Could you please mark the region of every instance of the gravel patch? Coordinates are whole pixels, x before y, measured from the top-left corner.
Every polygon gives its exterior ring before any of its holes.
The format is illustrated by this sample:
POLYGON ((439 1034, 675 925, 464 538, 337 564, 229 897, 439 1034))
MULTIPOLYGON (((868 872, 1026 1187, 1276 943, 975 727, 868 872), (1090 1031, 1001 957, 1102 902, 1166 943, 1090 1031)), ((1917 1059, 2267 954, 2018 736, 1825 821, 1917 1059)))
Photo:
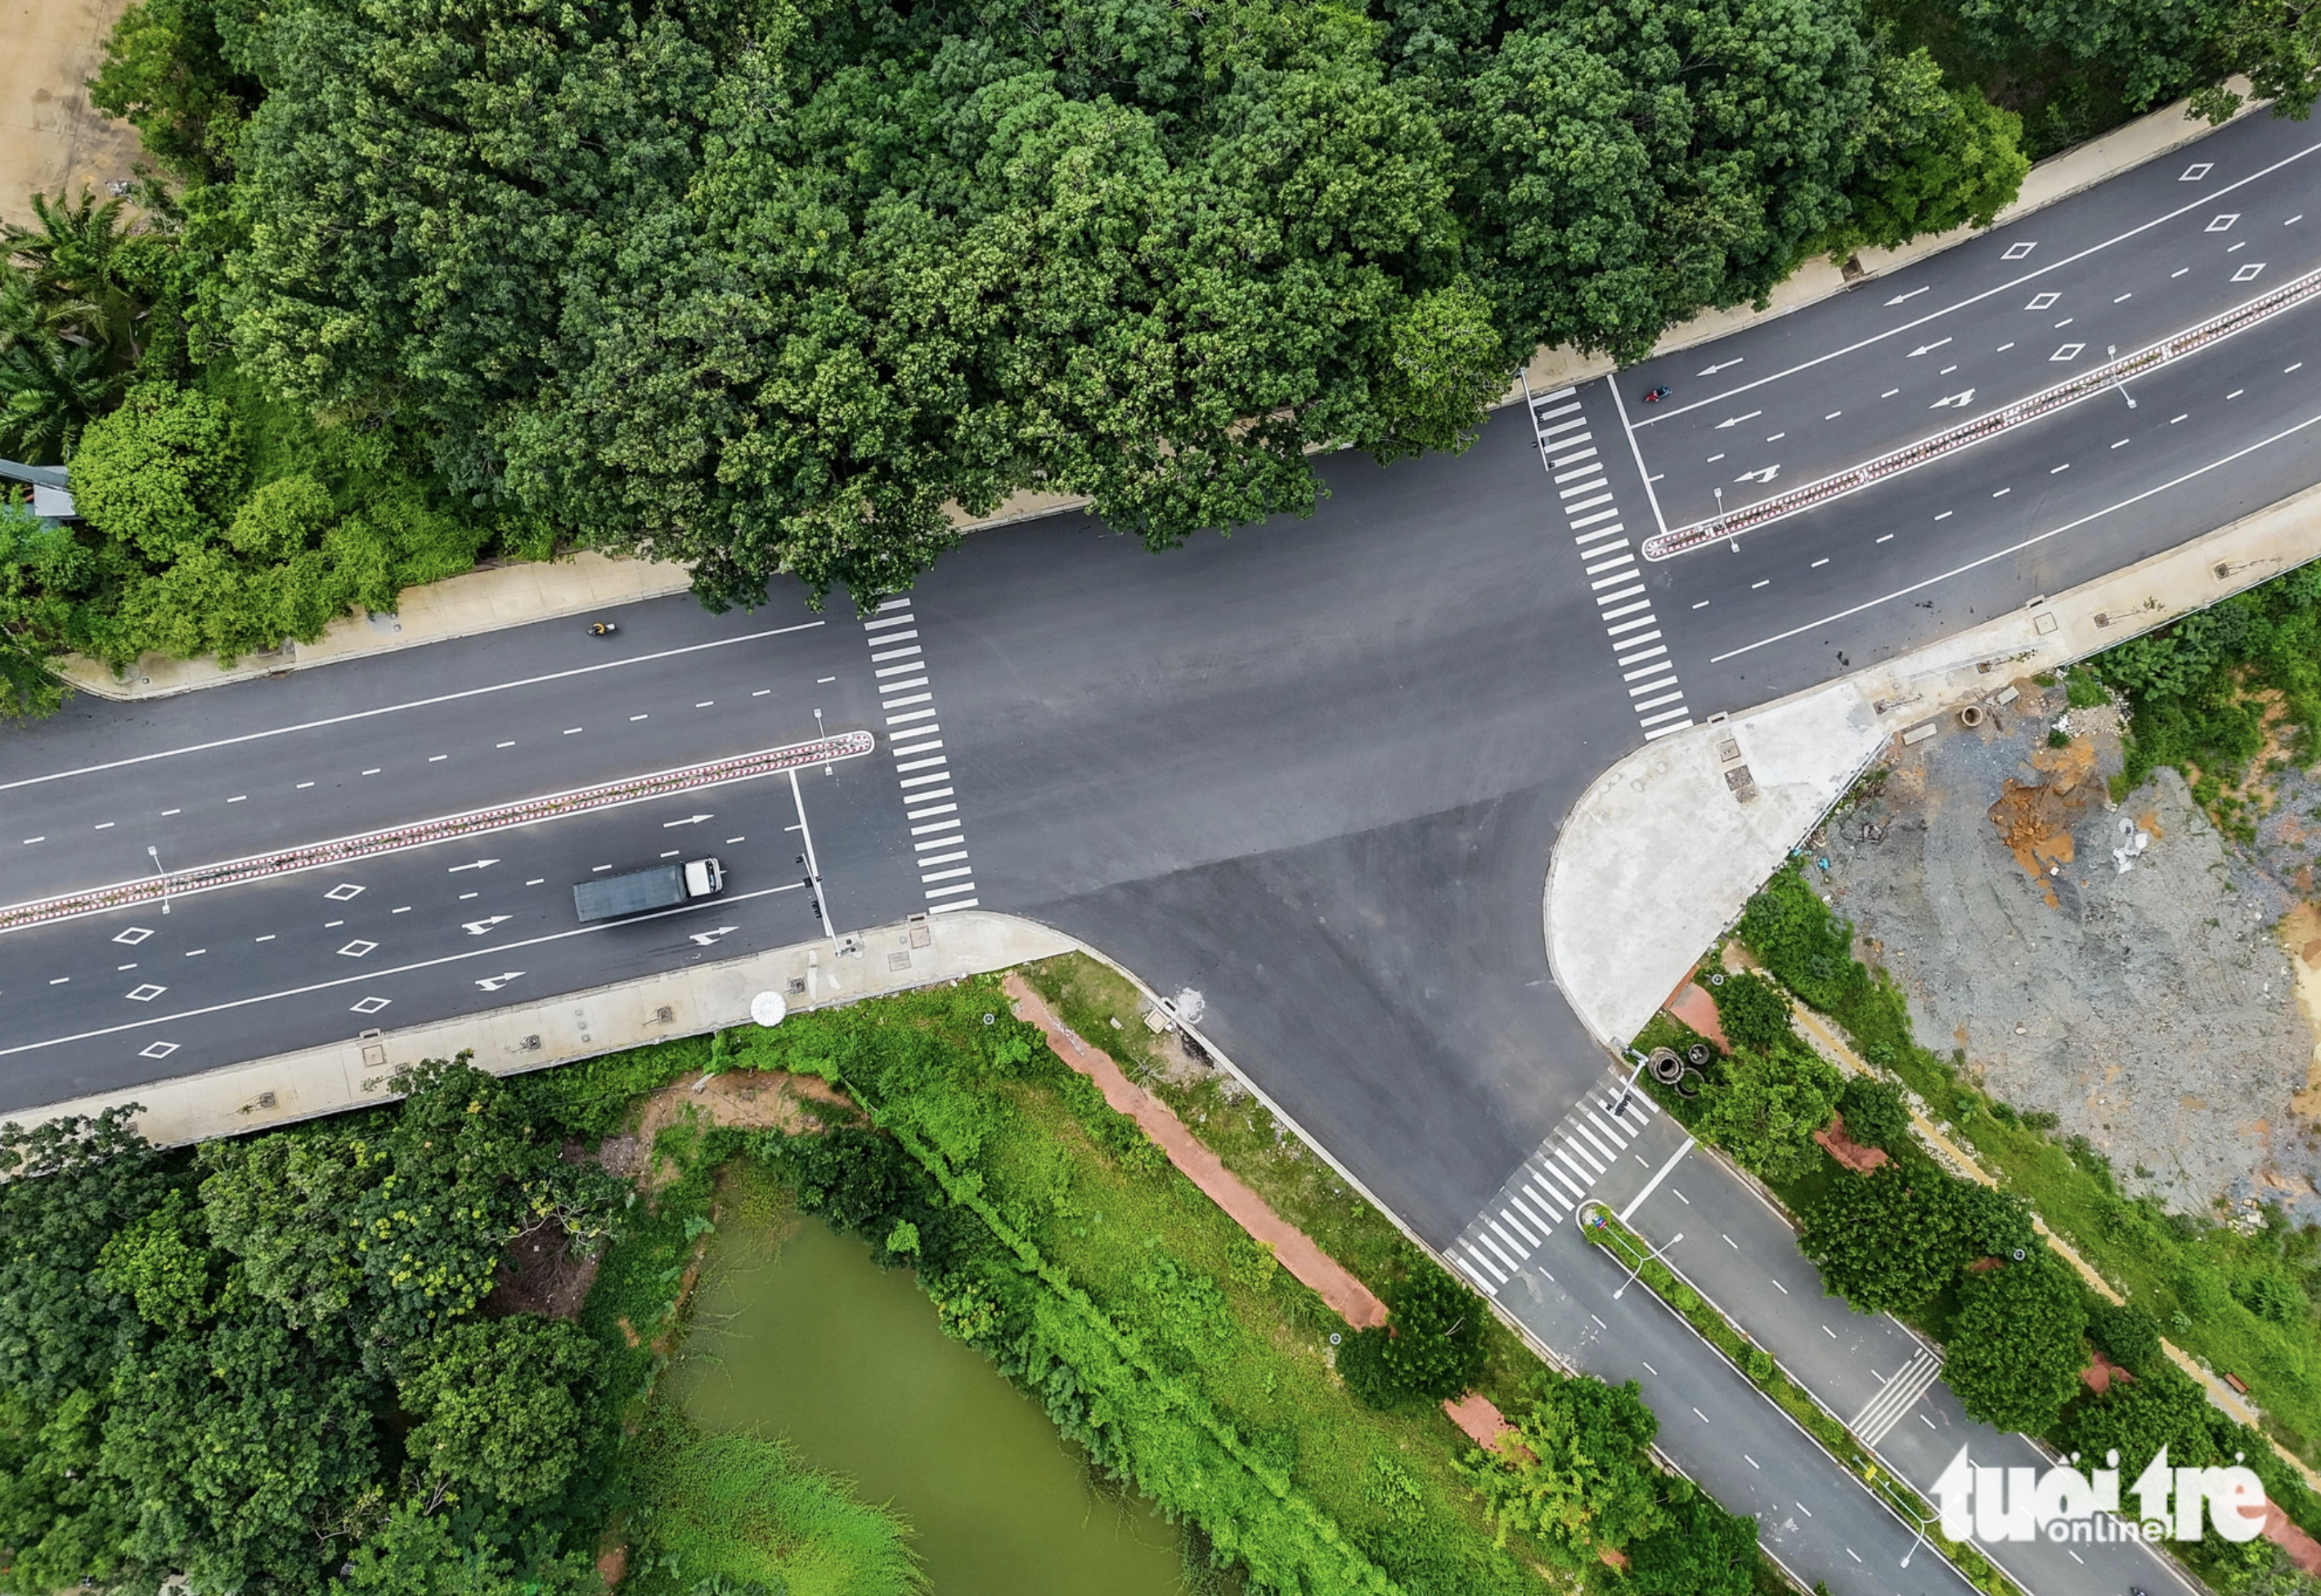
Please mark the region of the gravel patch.
MULTIPOLYGON (((2081 1135, 2110 1158, 2123 1186, 2188 1212, 2254 1197, 2283 1202, 2298 1220, 2321 1220, 2321 1156, 2309 1112, 2315 1038, 2296 993, 2296 972, 2276 928, 2321 966, 2321 945, 2291 887, 2264 846, 2252 852, 2229 846, 2171 770, 2113 806, 2106 784, 2121 766, 2117 715, 2107 708, 2071 712, 2070 747, 2048 746, 2064 696, 2021 679, 2021 698, 1972 731, 1946 718, 1939 736, 1913 748, 1893 748, 1886 778, 1816 834, 1807 875, 1856 927, 1862 957, 1891 970, 1907 994, 1918 1038, 1931 1047, 1959 1049, 1989 1092, 2022 1111, 2056 1115, 2058 1137, 2081 1135)), ((2277 852, 2309 868, 2314 846, 2302 830, 2277 852)))

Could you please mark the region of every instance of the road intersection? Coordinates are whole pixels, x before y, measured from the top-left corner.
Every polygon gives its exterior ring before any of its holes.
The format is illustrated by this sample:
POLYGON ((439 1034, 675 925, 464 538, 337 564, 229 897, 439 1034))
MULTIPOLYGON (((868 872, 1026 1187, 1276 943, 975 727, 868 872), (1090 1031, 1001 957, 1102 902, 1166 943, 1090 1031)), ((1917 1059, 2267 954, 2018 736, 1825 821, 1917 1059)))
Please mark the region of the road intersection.
MULTIPOLYGON (((1365 1186, 1439 1247, 1497 1205, 1517 1172, 1597 1084, 1605 1056, 1555 990, 1541 949, 1540 878, 1564 814, 1596 773, 1654 732, 1736 710, 1930 639, 2180 541, 2321 479, 2321 305, 2169 367, 2137 388, 2138 406, 2098 401, 1738 543, 1647 565, 1629 548, 1662 521, 1713 509, 1725 467, 1779 472, 1748 491, 1906 440, 1954 382, 1978 400, 2050 381, 2053 363, 1998 348, 2031 312, 2015 304, 2026 259, 2076 258, 2032 291, 2123 344, 2221 304, 2260 222, 2289 243, 2262 249, 2267 272, 2308 269, 2321 160, 2297 125, 2251 118, 2148 168, 1854 293, 1660 363, 1501 413, 1461 457, 1385 468, 1341 456, 1324 464, 1333 497, 1312 521, 1205 539, 1160 558, 1079 517, 979 532, 903 602, 865 621, 780 587, 751 615, 706 616, 683 598, 625 608, 611 639, 552 622, 135 707, 86 703, 12 734, 0 769, 0 899, 16 902, 839 732, 866 730, 878 751, 789 777, 638 804, 0 938, 0 1109, 107 1092, 368 1028, 472 1012, 969 903, 1068 930, 1167 989, 1207 1000, 1206 1030, 1365 1186), (568 888, 597 871, 715 850, 734 884, 724 897, 637 922, 577 928, 568 888), (1752 449, 1711 462, 1718 422, 1751 408, 1752 449), (1656 378, 1678 408, 1639 421, 1631 402, 1656 378), (1935 336, 1992 346, 1907 352, 1935 336)), ((1632 1364, 1671 1456, 1746 1508, 1793 1566, 1839 1589, 1936 1591, 1956 1581, 1922 1554, 1906 1583, 1858 1572, 1896 1566, 1908 1536, 1734 1375, 1631 1292, 1574 1234, 1541 1237, 1552 1291, 1511 1309, 1546 1342, 1611 1378, 1632 1364)), ((2041 1594, 2110 1589, 2063 1564, 2041 1594)))

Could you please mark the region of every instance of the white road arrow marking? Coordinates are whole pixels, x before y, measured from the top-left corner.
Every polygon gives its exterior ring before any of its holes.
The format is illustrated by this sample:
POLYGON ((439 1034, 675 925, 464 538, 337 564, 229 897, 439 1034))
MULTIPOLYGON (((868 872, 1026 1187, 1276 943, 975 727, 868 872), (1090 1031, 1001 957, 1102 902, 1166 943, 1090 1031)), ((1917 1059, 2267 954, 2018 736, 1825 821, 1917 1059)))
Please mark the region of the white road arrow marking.
POLYGON ((1746 414, 1728 419, 1716 424, 1716 430, 1727 429, 1761 415, 1763 412, 1760 410, 1751 412, 1746 414))
POLYGON ((1938 349, 1953 341, 1953 338, 1946 337, 1939 340, 1914 349, 1907 358, 1915 358, 1925 355, 1938 349))
POLYGON ((1738 358, 1716 363, 1698 374, 1702 376, 1711 376, 1729 367, 1741 364, 1745 358, 1738 358))
POLYGON ((1778 476, 1780 468, 1778 464, 1754 471, 1743 473, 1735 478, 1736 482, 1769 484, 1778 476))
POLYGON ((468 870, 478 870, 501 862, 496 858, 483 858, 468 864, 448 867, 448 873, 456 873, 468 870))
POLYGON ((496 992, 512 981, 523 975, 524 972, 506 972, 496 977, 478 978, 475 983, 485 992, 496 992))
POLYGON ((1940 399, 1933 403, 1929 407, 1936 409, 1949 407, 1963 408, 1971 404, 1976 390, 1970 388, 1961 393, 1940 399))
POLYGON ((1931 284, 1892 297, 1884 303, 1889 306, 1898 305, 1922 294, 1930 291, 1931 284))
POLYGON ((675 827, 700 823, 713 818, 711 814, 702 813, 662 823, 662 829, 669 829, 675 827))
POLYGON ((705 947, 714 943, 724 935, 740 929, 730 925, 716 928, 713 930, 690 934, 689 939, 700 946, 705 947))
POLYGON ((498 915, 487 919, 463 923, 463 929, 471 936, 484 935, 492 928, 513 917, 506 915, 498 915))

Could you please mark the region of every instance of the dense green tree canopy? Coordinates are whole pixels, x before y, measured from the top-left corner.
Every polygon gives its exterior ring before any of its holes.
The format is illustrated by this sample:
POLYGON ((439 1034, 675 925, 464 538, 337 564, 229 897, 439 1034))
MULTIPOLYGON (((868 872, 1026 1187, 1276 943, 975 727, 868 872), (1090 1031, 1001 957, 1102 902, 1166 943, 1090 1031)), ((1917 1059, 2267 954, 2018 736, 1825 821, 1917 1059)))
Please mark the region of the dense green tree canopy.
POLYGON ((1841 1171, 1807 1212, 1799 1247, 1820 1266, 1826 1285, 1861 1312, 1906 1311, 1921 1306, 1953 1280, 1962 1265, 1976 1258, 2007 1256, 2039 1246, 2021 1200, 1950 1177, 1921 1159, 1909 1159, 1860 1176, 1841 1171))
POLYGON ((1702 1136, 1726 1148, 1744 1165, 1773 1180, 1790 1178, 1808 1171, 1823 1156, 1811 1138, 1833 1120, 1843 1083, 1837 1069, 1793 1039, 1766 1054, 1737 1048, 1723 1062, 1718 1077, 1704 1093, 1697 1129, 1702 1136))
POLYGON ((1478 1454, 1469 1470, 1501 1536, 1518 1528, 1537 1535, 1577 1568, 1601 1546, 1624 1547, 1669 1522, 1664 1482, 1650 1463, 1647 1450, 1658 1426, 1634 1381, 1616 1388, 1594 1381, 1547 1373, 1535 1378, 1531 1401, 1513 1420, 1516 1430, 1495 1457, 1478 1454))
POLYGON ((2043 1247, 2020 1261, 2009 1260, 1981 1273, 1969 1273, 1959 1288, 1960 1307, 1945 1352, 1944 1379, 1970 1416, 2005 1429, 2043 1434, 2080 1386, 2079 1375, 2088 1360, 2083 1338, 2086 1322, 2080 1283, 2043 1247))

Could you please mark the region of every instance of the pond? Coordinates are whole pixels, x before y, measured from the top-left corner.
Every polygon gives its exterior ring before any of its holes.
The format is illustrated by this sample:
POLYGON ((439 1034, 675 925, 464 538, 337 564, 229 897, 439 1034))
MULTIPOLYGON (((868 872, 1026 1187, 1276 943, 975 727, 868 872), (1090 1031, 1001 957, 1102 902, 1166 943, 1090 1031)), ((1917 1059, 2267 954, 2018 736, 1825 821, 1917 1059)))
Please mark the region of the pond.
POLYGON ((1083 1455, 978 1352, 941 1334, 934 1309, 907 1272, 876 1267, 863 1241, 834 1232, 817 1219, 791 1217, 778 1223, 733 1219, 721 1232, 697 1297, 683 1356, 669 1372, 664 1391, 702 1428, 787 1436, 809 1464, 852 1479, 861 1499, 896 1507, 916 1531, 911 1540, 937 1596, 1178 1596, 1184 1587, 1177 1531, 1144 1505, 1094 1483, 1083 1455))

